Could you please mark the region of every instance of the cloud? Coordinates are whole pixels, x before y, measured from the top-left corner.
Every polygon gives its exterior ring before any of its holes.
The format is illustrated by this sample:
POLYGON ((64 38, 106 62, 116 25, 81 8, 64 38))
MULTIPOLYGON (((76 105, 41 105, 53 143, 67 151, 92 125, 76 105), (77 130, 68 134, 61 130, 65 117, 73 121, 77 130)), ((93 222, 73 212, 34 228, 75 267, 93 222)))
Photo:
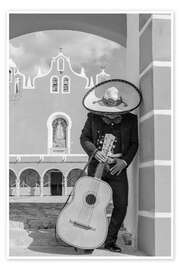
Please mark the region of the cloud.
POLYGON ((92 35, 88 35, 81 38, 82 39, 78 39, 72 44, 67 44, 65 48, 66 51, 68 55, 70 55, 73 61, 76 65, 86 64, 90 62, 98 62, 103 58, 109 58, 112 54, 115 49, 119 49, 120 45, 119 45, 114 42, 110 41, 92 35))
POLYGON ((13 46, 10 42, 10 48, 9 46, 10 51, 9 54, 10 52, 10 57, 15 58, 22 57, 24 53, 24 51, 22 45, 21 47, 17 47, 13 46))
POLYGON ((35 39, 36 37, 36 42, 43 43, 47 41, 48 39, 48 37, 46 33, 41 31, 39 32, 34 33, 35 39))
POLYGON ((82 32, 73 31, 57 30, 47 31, 33 33, 16 38, 11 41, 10 46, 10 56, 15 62, 20 71, 33 77, 37 74, 37 70, 41 69, 43 73, 46 72, 50 66, 50 62, 52 57, 57 55, 60 47, 62 47, 64 54, 70 57, 73 68, 79 71, 80 67, 84 66, 87 70, 88 68, 90 73, 97 69, 101 65, 106 65, 113 56, 115 51, 124 49, 120 45, 112 41, 90 34, 82 32))

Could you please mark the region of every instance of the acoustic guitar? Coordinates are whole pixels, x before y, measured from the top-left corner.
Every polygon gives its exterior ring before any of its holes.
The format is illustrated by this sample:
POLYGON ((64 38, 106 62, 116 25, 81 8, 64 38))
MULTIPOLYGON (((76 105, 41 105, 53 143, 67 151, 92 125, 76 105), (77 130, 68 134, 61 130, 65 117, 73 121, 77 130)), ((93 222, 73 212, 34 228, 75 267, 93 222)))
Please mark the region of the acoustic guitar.
MULTIPOLYGON (((63 209, 58 217, 56 225, 56 233, 62 240, 68 244, 77 248, 84 249, 94 249, 101 246, 104 242, 106 238, 107 234, 108 226, 108 221, 106 215, 106 209, 111 199, 112 195, 112 191, 110 186, 105 182, 101 179, 105 164, 100 162, 97 167, 96 172, 94 177, 84 176, 79 179, 76 183, 74 188, 71 202, 63 209)), ((103 153, 108 156, 112 148, 115 137, 111 134, 105 134, 104 141, 102 149, 103 153)))

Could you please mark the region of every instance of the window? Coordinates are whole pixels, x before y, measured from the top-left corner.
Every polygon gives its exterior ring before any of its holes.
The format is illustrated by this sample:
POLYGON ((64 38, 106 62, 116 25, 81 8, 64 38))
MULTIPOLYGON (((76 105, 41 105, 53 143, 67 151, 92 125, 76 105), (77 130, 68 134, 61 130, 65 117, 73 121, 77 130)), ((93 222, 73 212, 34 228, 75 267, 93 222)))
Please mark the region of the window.
POLYGON ((64 70, 64 59, 62 58, 61 57, 58 61, 58 71, 63 72, 64 70))
POLYGON ((62 90, 63 88, 63 93, 70 93, 70 81, 69 77, 63 77, 63 85, 62 90))
POLYGON ((52 130, 53 134, 52 138, 53 142, 52 147, 53 145, 53 152, 61 152, 66 150, 67 146, 67 121, 66 123, 65 119, 58 117, 60 118, 56 118, 52 123, 52 130))
POLYGON ((59 82, 58 77, 55 76, 51 78, 51 92, 54 93, 58 93, 59 91, 59 82))
POLYGON ((18 94, 20 91, 20 78, 16 78, 15 83, 15 94, 18 94))

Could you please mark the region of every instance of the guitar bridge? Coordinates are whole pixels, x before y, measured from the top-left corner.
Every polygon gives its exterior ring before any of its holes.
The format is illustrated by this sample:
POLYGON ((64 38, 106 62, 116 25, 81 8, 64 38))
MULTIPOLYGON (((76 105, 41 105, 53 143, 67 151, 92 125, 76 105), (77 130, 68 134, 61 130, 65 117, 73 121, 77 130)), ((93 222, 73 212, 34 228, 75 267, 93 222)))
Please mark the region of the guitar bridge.
POLYGON ((86 230, 91 230, 95 231, 95 228, 92 227, 88 225, 86 225, 82 223, 77 222, 70 219, 69 222, 73 224, 73 225, 86 230))

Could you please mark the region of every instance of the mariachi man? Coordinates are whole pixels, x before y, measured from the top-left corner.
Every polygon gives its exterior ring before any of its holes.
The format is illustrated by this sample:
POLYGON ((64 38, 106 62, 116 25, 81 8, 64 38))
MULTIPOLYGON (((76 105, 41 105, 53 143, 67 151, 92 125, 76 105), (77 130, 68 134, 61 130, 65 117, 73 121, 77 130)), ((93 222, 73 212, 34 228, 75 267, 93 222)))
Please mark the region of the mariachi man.
POLYGON ((99 162, 106 162, 107 165, 104 170, 102 180, 106 181, 112 188, 113 200, 113 209, 110 222, 109 224, 107 237, 104 244, 104 248, 114 252, 121 252, 121 248, 116 243, 118 232, 123 222, 126 215, 128 202, 128 189, 127 168, 133 160, 138 148, 138 138, 137 115, 128 112, 139 106, 141 99, 140 93, 136 87, 130 83, 119 80, 112 80, 100 84, 91 89, 85 96, 83 100, 83 104, 90 112, 81 134, 80 141, 83 148, 89 157, 94 154, 94 156, 88 167, 88 176, 94 176, 96 168, 99 162), (113 150, 109 157, 105 156, 102 151, 103 140, 107 132, 115 136, 115 141, 113 146, 113 150))

